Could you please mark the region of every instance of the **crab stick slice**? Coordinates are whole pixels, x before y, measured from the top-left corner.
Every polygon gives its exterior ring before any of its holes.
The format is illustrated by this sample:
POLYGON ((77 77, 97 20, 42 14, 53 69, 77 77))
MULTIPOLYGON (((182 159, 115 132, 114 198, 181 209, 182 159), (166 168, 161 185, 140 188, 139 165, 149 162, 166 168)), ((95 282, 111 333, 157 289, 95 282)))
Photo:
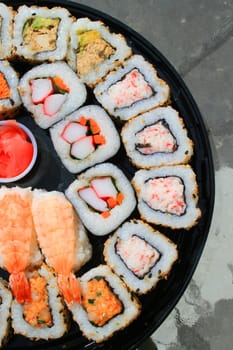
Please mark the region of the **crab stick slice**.
POLYGON ((91 136, 86 136, 82 138, 81 138, 72 144, 70 152, 72 157, 79 159, 83 159, 85 158, 95 150, 95 148, 93 142, 93 137, 91 136))
POLYGON ((71 122, 67 124, 62 133, 61 136, 65 141, 69 143, 73 143, 79 139, 85 136, 87 136, 86 135, 88 128, 85 126, 78 124, 80 123, 75 122, 71 122))
POLYGON ((40 78, 42 79, 38 79, 32 80, 30 81, 32 96, 32 102, 35 104, 43 103, 46 98, 53 93, 53 87, 52 82, 50 78, 40 78))
POLYGON ((92 180, 91 181, 91 185, 95 191, 98 197, 101 198, 117 197, 118 192, 117 191, 116 187, 115 187, 111 178, 112 177, 101 177, 99 178, 95 178, 92 180))
POLYGON ((44 103, 44 113, 49 116, 52 116, 56 114, 60 109, 64 103, 66 99, 66 94, 52 94, 45 98, 44 103))
POLYGON ((89 187, 85 188, 83 188, 78 191, 80 197, 90 206, 97 211, 104 212, 109 210, 105 201, 98 197, 96 193, 93 188, 89 187))

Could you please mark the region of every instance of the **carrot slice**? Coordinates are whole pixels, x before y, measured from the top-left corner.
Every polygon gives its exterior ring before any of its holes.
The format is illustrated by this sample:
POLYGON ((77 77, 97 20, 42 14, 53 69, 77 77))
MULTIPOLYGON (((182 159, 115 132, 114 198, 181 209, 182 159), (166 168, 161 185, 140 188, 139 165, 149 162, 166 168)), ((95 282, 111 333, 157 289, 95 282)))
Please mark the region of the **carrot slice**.
POLYGON ((79 121, 78 121, 80 125, 85 126, 86 125, 88 120, 83 116, 82 115, 79 119, 79 121))
POLYGON ((7 82, 3 73, 0 73, 0 99, 10 98, 11 95, 9 87, 7 82))
POLYGON ((102 145, 106 143, 105 137, 102 135, 96 134, 98 135, 95 135, 93 136, 94 142, 96 145, 102 145))
POLYGON ((114 197, 110 197, 107 199, 107 203, 110 208, 114 208, 118 203, 117 200, 118 199, 114 197))
POLYGON ((97 134, 101 132, 99 131, 101 131, 99 126, 95 120, 91 118, 89 119, 90 127, 92 134, 97 134))
POLYGON ((117 199, 117 204, 119 204, 119 206, 122 202, 124 198, 124 194, 120 192, 119 194, 118 192, 117 199))
POLYGON ((63 90, 61 91, 70 92, 70 89, 59 76, 56 76, 51 79, 53 79, 53 83, 55 84, 57 88, 63 90))
POLYGON ((104 211, 106 212, 102 212, 100 215, 104 218, 107 218, 112 214, 108 211, 104 211))

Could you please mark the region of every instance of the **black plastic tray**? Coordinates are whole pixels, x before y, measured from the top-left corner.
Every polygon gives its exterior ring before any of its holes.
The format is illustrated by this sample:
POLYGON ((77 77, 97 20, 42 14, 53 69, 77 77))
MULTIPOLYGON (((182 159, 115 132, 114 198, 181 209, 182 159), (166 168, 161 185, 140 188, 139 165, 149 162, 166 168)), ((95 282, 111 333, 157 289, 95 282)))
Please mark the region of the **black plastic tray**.
MULTIPOLYGON (((139 318, 126 329, 116 334, 108 341, 100 345, 89 341, 82 336, 77 325, 73 323, 70 332, 61 338, 53 341, 42 341, 32 342, 22 336, 13 336, 4 349, 62 350, 66 349, 87 350, 101 349, 106 350, 133 350, 143 341, 155 331, 168 315, 184 292, 195 270, 207 238, 213 212, 215 188, 214 181, 214 171, 212 157, 207 132, 198 108, 189 91, 181 78, 176 71, 163 55, 152 45, 140 35, 127 26, 115 19, 101 12, 80 4, 60 0, 24 1, 11 0, 3 2, 15 8, 21 5, 56 6, 66 7, 76 18, 87 17, 93 20, 102 20, 112 31, 123 34, 135 53, 141 54, 156 67, 159 76, 167 82, 171 89, 172 105, 184 119, 189 135, 194 142, 195 148, 195 153, 192 159, 191 164, 196 174, 199 188, 199 205, 202 211, 202 217, 197 225, 189 231, 158 228, 178 245, 179 259, 173 268, 168 280, 160 281, 156 289, 140 298, 142 305, 142 312, 139 318)), ((9 186, 19 185, 24 187, 28 186, 62 191, 76 178, 66 170, 57 156, 49 137, 49 133, 39 128, 29 116, 28 112, 22 109, 17 119, 29 127, 36 137, 39 148, 39 154, 36 165, 28 177, 9 186)), ((79 274, 103 262, 102 254, 103 244, 106 238, 96 237, 89 235, 94 249, 92 260, 81 270, 79 274)), ((110 161, 118 165, 130 179, 135 171, 128 161, 123 146, 120 150, 110 161)), ((29 69, 29 65, 18 62, 12 62, 16 69, 22 74, 29 69)), ((88 98, 85 104, 97 103, 91 90, 88 90, 88 98)), ((131 217, 138 217, 136 210, 131 217)), ((1 272, 2 276, 7 277, 5 273, 1 272)))

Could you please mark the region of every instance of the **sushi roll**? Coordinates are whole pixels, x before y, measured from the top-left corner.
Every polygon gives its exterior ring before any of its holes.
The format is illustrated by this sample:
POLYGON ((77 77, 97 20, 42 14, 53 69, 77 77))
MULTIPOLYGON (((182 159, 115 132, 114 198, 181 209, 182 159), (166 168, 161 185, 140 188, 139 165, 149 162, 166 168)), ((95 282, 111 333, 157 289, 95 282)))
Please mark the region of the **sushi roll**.
POLYGON ((173 263, 177 260, 178 256, 176 245, 165 236, 140 220, 134 220, 124 223, 113 235, 106 240, 104 250, 104 257, 107 264, 126 284, 130 289, 132 291, 139 294, 144 294, 156 286, 159 280, 167 277, 172 267, 173 263))
POLYGON ((78 177, 68 188, 65 193, 68 198, 72 203, 86 228, 95 235, 100 236, 106 235, 112 231, 124 221, 133 211, 136 205, 136 201, 133 189, 129 181, 120 169, 116 166, 110 163, 103 163, 93 167, 82 173, 78 177))
POLYGON ((46 129, 79 107, 85 102, 86 96, 86 88, 69 66, 64 62, 57 62, 53 63, 45 63, 35 67, 30 70, 20 79, 19 88, 23 103, 27 110, 31 112, 35 121, 41 128, 46 129))
POLYGON ((183 119, 179 117, 178 113, 171 107, 159 107, 130 120, 124 126, 121 132, 122 140, 129 158, 133 164, 140 168, 151 168, 156 166, 167 165, 184 164, 189 161, 193 153, 193 142, 188 138, 183 119))
POLYGON ((21 105, 21 99, 17 88, 19 83, 18 73, 14 69, 7 60, 2 60, 4 61, 0 61, 0 120, 12 117, 16 115, 21 105))
POLYGON ((67 52, 69 37, 69 32, 72 21, 71 14, 64 8, 60 7, 56 7, 49 9, 45 7, 30 6, 32 7, 24 6, 19 7, 15 17, 13 41, 17 57, 36 62, 49 61, 51 62, 65 59, 67 52))
POLYGON ((93 86, 96 82, 102 78, 111 70, 129 56, 130 56, 132 52, 131 48, 127 44, 125 38, 120 34, 111 33, 108 28, 100 21, 92 21, 87 18, 81 18, 72 24, 70 34, 70 43, 68 53, 68 62, 82 80, 90 86, 93 86))
POLYGON ((120 138, 114 124, 108 115, 100 106, 90 105, 81 108, 70 115, 60 122, 53 126, 50 130, 51 137, 54 146, 61 160, 67 169, 72 173, 78 173, 89 167, 106 160, 116 154, 120 147, 120 138))
POLYGON ((7 285, 6 281, 4 281, 1 277, 0 279, 0 348, 4 346, 7 341, 9 337, 11 324, 10 323, 10 316, 12 299, 12 295, 7 285))
POLYGON ((0 3, 0 58, 1 60, 5 59, 9 59, 12 58, 13 54, 12 39, 14 10, 10 7, 9 7, 2 3, 0 3))
POLYGON ((195 173, 189 165, 178 165, 176 166, 166 166, 149 170, 138 170, 135 174, 132 183, 138 196, 138 209, 140 214, 143 219, 151 223, 170 227, 174 229, 179 229, 181 228, 188 229, 197 223, 198 218, 201 216, 201 212, 197 205, 198 199, 198 188, 195 173))
POLYGON ((91 269, 80 278, 80 282, 82 291, 82 304, 72 304, 69 308, 73 315, 74 320, 78 323, 80 329, 85 337, 98 343, 105 341, 117 331, 123 329, 130 324, 133 320, 137 318, 140 313, 141 307, 138 300, 130 293, 117 275, 113 274, 107 265, 100 265, 95 268, 91 269))
POLYGON ((32 293, 32 297, 30 301, 25 302, 24 304, 20 304, 15 300, 13 300, 12 307, 12 326, 15 334, 20 334, 31 339, 44 339, 46 340, 59 338, 68 331, 69 324, 67 311, 60 295, 59 294, 59 290, 56 279, 51 269, 47 267, 44 263, 39 270, 34 270, 27 273, 32 293))
POLYGON ((168 102, 170 94, 169 86, 161 79, 157 76, 157 72, 154 67, 141 56, 139 55, 132 55, 123 65, 123 66, 112 72, 107 75, 104 82, 97 84, 94 90, 94 94, 99 102, 109 113, 111 115, 123 121, 126 121, 139 114, 150 110, 153 108, 164 105, 168 102))

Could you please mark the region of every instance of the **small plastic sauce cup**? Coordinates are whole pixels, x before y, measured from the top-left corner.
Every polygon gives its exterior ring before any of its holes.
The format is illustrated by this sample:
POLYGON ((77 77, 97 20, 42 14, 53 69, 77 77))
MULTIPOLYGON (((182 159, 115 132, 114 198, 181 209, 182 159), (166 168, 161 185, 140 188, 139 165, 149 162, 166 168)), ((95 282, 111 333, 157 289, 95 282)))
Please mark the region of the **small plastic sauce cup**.
POLYGON ((8 120, 6 121, 0 121, 0 183, 5 183, 14 182, 19 180, 26 176, 31 170, 36 162, 38 150, 37 143, 35 138, 31 131, 24 125, 14 120, 8 120))

